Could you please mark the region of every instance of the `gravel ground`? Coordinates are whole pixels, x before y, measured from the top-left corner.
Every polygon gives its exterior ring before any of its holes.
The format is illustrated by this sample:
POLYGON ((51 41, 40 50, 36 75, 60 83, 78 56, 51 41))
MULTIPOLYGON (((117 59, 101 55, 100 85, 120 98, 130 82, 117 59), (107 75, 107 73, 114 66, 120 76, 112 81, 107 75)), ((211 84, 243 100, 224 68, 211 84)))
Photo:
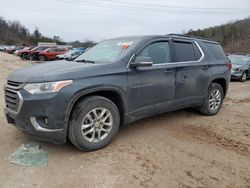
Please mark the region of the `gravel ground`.
POLYGON ((20 67, 29 66, 30 62, 20 60, 18 57, 0 52, 0 112, 0 187, 22 188, 35 187, 146 187, 245 187, 250 187, 250 89, 250 81, 243 83, 231 81, 229 93, 219 114, 212 117, 203 116, 195 111, 189 109, 172 112, 141 120, 121 129, 114 141, 107 147, 99 151, 87 153, 79 151, 69 143, 61 146, 41 142, 41 148, 49 152, 48 165, 43 167, 23 167, 9 163, 9 156, 21 145, 34 140, 28 135, 24 134, 11 125, 7 123, 3 113, 4 99, 2 87, 11 71, 20 67))

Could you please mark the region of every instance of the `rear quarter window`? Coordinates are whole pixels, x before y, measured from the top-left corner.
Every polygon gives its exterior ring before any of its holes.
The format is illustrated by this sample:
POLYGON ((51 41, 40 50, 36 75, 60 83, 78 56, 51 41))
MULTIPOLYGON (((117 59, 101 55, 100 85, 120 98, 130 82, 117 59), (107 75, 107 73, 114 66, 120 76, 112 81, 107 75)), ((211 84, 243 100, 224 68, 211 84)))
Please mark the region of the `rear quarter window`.
POLYGON ((227 59, 227 57, 223 49, 220 44, 215 43, 203 42, 204 44, 213 56, 217 59, 227 59))

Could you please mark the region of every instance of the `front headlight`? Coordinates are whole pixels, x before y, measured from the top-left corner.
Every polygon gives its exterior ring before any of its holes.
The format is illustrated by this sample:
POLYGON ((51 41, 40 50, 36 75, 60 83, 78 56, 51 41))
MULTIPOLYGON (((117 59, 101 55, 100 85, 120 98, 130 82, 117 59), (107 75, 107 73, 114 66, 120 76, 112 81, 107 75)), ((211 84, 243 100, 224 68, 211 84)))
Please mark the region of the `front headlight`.
POLYGON ((38 83, 26 84, 24 87, 25 90, 31 94, 37 94, 52 93, 60 91, 61 89, 70 84, 73 83, 73 80, 64 80, 66 81, 49 82, 42 83, 38 83))
POLYGON ((241 69, 239 68, 234 68, 236 69, 232 69, 237 72, 241 72, 241 69))

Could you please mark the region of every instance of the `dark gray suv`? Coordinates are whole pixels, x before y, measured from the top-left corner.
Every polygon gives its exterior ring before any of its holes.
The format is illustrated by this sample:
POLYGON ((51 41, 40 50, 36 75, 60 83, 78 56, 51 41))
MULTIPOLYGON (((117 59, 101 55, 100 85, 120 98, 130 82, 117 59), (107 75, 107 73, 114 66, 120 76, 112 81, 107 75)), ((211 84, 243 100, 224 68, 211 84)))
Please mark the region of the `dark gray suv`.
POLYGON ((230 78, 231 66, 230 62, 219 43, 205 39, 175 35, 165 35, 163 36, 140 36, 117 38, 101 42, 80 56, 74 62, 59 61, 30 66, 13 72, 8 78, 5 88, 5 96, 6 106, 5 111, 8 122, 40 139, 59 144, 65 143, 68 138, 77 147, 82 150, 97 150, 107 145, 117 133, 121 125, 130 123, 139 119, 161 113, 189 107, 194 107, 200 110, 205 115, 216 115, 221 107, 228 88, 230 78))

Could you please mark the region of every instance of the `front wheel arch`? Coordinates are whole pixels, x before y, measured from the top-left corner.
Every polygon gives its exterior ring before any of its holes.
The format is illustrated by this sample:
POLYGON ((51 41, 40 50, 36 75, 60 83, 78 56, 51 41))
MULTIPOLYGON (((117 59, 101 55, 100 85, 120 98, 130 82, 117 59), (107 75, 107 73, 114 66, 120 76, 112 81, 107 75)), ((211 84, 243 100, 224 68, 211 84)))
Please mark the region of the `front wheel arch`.
POLYGON ((120 124, 120 120, 119 111, 116 105, 110 100, 104 97, 100 96, 91 95, 86 97, 79 101, 73 109, 74 114, 73 118, 69 123, 68 133, 68 137, 72 144, 76 146, 79 149, 85 151, 93 151, 104 147, 108 145, 113 139, 117 133, 119 129, 120 124), (101 120, 102 115, 105 115, 107 111, 111 120, 106 119, 101 120), (83 119, 88 120, 92 119, 93 120, 84 124, 83 123, 83 119), (97 110, 101 111, 101 115, 96 115, 98 114, 97 110), (83 129, 81 124, 88 126, 83 129), (84 129, 87 134, 82 134, 82 130, 84 133, 84 129), (93 110, 95 113, 90 114, 93 110), (105 110, 103 114, 102 113, 103 109, 105 110), (107 131, 101 131, 105 129, 107 131), (97 137, 97 131, 98 133, 98 139, 97 137), (87 135, 93 133, 89 136, 87 135), (101 137, 101 132, 103 134, 101 137), (92 139, 97 139, 96 141, 92 139), (105 122, 108 120, 109 122, 105 122))
POLYGON ((82 91, 76 94, 69 103, 68 107, 67 108, 64 123, 65 121, 65 126, 68 133, 69 124, 72 119, 73 111, 74 108, 77 104, 79 102, 85 98, 92 95, 101 96, 109 99, 113 102, 114 102, 118 109, 120 114, 120 124, 122 125, 127 124, 128 120, 127 115, 126 117, 127 111, 127 105, 125 97, 120 90, 112 87, 105 87, 101 88, 93 88, 88 90, 82 91))

